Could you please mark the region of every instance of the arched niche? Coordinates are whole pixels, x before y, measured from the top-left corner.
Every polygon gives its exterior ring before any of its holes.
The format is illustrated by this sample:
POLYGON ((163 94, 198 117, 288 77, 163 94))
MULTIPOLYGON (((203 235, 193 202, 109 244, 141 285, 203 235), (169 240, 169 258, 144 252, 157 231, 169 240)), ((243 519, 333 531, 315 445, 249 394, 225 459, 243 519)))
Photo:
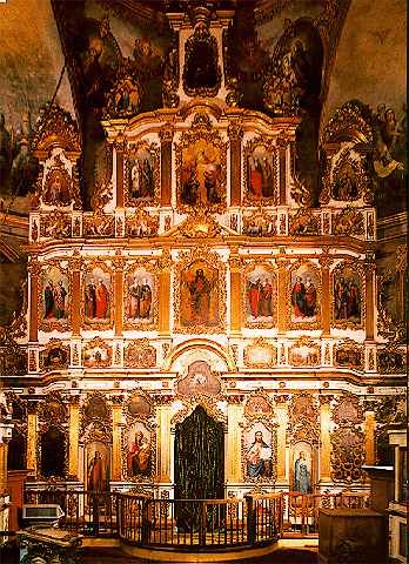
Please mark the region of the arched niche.
POLYGON ((174 348, 170 353, 166 361, 165 368, 167 370, 180 373, 187 371, 188 367, 195 362, 199 361, 203 361, 207 363, 212 371, 223 372, 235 371, 235 364, 233 359, 229 352, 223 347, 217 343, 206 339, 193 339, 184 342, 174 348))
POLYGON ((66 472, 67 454, 67 440, 66 435, 62 430, 55 426, 51 426, 41 435, 40 442, 40 472, 43 477, 48 478, 52 476, 61 478, 65 477, 66 472))

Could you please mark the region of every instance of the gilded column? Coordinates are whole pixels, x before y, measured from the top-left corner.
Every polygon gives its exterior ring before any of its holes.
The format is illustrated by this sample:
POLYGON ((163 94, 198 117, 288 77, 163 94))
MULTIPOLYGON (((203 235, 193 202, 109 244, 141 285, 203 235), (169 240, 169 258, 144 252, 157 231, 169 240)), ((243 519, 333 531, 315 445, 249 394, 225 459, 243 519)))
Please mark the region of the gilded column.
POLYGON ((114 144, 116 156, 116 206, 120 208, 124 207, 124 148, 124 144, 122 141, 118 141, 114 144))
POLYGON ((115 332, 115 336, 121 336, 123 329, 123 305, 124 301, 123 288, 123 277, 124 261, 124 257, 120 256, 120 252, 119 250, 114 258, 114 267, 115 271, 114 278, 114 314, 115 332))
POLYGON ((171 408, 172 396, 157 396, 157 451, 157 467, 156 469, 157 481, 163 483, 169 483, 171 480, 170 474, 171 454, 171 436, 170 432, 172 415, 171 408))
POLYGON ((331 313, 330 309, 330 305, 333 301, 331 294, 330 281, 330 272, 329 268, 330 264, 328 254, 324 249, 320 262, 321 263, 322 281, 322 324, 323 336, 330 336, 330 317, 331 313))
POLYGON ((80 255, 78 249, 74 253, 74 257, 70 263, 70 267, 72 271, 72 332, 73 336, 79 336, 81 329, 81 260, 80 255))
POLYGON ((279 205, 286 205, 287 203, 286 187, 287 183, 286 181, 287 171, 287 150, 289 141, 285 138, 278 138, 277 142, 279 154, 279 200, 278 198, 279 205))
POLYGON ((27 469, 30 470, 32 475, 37 476, 38 471, 37 464, 37 451, 38 429, 38 425, 37 402, 29 401, 27 404, 27 469))
POLYGON ((112 460, 112 472, 111 477, 112 481, 121 481, 122 472, 121 471, 121 447, 122 435, 121 431, 122 417, 122 404, 123 400, 122 396, 112 396, 112 423, 113 427, 112 444, 113 453, 112 460))
POLYGON ((230 184, 231 190, 230 199, 231 199, 230 206, 241 206, 241 167, 242 169, 241 145, 243 134, 243 129, 239 124, 231 123, 228 127, 228 134, 230 141, 230 184))
POLYGON ((320 396, 320 417, 321 437, 320 444, 321 442, 320 453, 320 483, 326 483, 331 482, 331 439, 330 435, 331 421, 331 408, 330 403, 333 398, 332 396, 320 396))
POLYGON ((241 452, 241 431, 240 422, 242 421, 244 408, 243 407, 243 396, 239 395, 230 395, 226 397, 228 402, 227 411, 228 427, 227 438, 226 461, 227 461, 226 476, 227 483, 239 483, 242 481, 241 452))
POLYGON ((241 306, 242 302, 241 297, 241 280, 242 262, 236 250, 232 251, 229 258, 230 278, 230 331, 231 335, 240 335, 241 331, 241 306))
POLYGON ((159 262, 159 333, 163 336, 169 336, 170 332, 170 302, 171 304, 170 295, 171 287, 170 280, 172 260, 169 250, 163 250, 161 258, 159 262))
POLYGON ((174 132, 174 128, 166 124, 160 131, 159 135, 161 142, 161 206, 171 206, 172 180, 172 143, 174 132))
POLYGON ((79 424, 80 420, 79 415, 79 395, 74 396, 70 396, 69 401, 69 467, 68 472, 71 478, 75 480, 78 479, 78 464, 79 442, 79 424))
POLYGON ((29 341, 34 342, 38 341, 38 309, 39 287, 39 276, 41 269, 40 265, 36 258, 32 258, 28 265, 29 278, 30 288, 30 304, 29 327, 29 341))
POLYGON ((375 273, 375 265, 373 261, 368 261, 363 265, 365 266, 366 288, 366 340, 373 340, 375 335, 375 314, 374 316, 375 304, 374 302, 375 298, 375 283, 374 279, 375 273))
POLYGON ((375 464, 375 414, 373 410, 369 410, 365 412, 364 431, 365 457, 365 465, 371 465, 375 464))
POLYGON ((279 333, 284 333, 287 328, 288 303, 287 294, 288 275, 287 266, 287 261, 284 259, 277 259, 278 267, 277 292, 277 327, 279 333))
POLYGON ((286 465, 286 454, 287 436, 288 414, 288 408, 287 403, 288 399, 288 395, 276 396, 276 414, 278 423, 277 434, 277 482, 285 482, 287 478, 286 465))

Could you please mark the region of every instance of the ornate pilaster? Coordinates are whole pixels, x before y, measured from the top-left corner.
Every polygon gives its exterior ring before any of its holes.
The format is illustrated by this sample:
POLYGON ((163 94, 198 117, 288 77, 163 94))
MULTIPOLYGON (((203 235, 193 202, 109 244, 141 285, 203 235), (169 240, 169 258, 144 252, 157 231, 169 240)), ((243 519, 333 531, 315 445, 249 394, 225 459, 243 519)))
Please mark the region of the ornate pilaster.
POLYGON ((230 329, 231 335, 239 336, 241 332, 241 276, 242 264, 236 249, 234 253, 232 252, 229 259, 230 277, 230 329))
POLYGON ((369 410, 365 412, 364 429, 364 437, 365 459, 365 465, 371 465, 375 464, 375 414, 373 410, 369 410))
POLYGON ((111 398, 112 402, 112 448, 113 452, 112 467, 112 481, 121 481, 121 447, 122 435, 121 431, 122 417, 122 408, 123 396, 114 396, 111 398))
POLYGON ((37 453, 38 425, 37 402, 29 401, 27 404, 27 469, 30 470, 32 475, 37 476, 38 471, 37 464, 37 453))
POLYGON ((39 286, 39 281, 40 265, 36 258, 32 258, 28 265, 29 281, 29 293, 30 299, 29 304, 30 308, 29 323, 29 341, 34 342, 38 341, 38 308, 39 286))
POLYGON ((241 206, 241 170, 242 166, 241 157, 241 144, 243 133, 242 127, 238 124, 233 124, 233 123, 228 126, 228 133, 230 141, 230 184, 231 188, 230 201, 230 206, 241 206))
POLYGON ((278 424, 277 433, 277 482, 283 482, 287 480, 286 465, 286 452, 287 436, 288 414, 288 407, 287 403, 288 399, 288 395, 281 395, 276 397, 276 415, 278 424))
POLYGON ((375 309, 375 263, 371 260, 365 262, 366 292, 366 340, 373 340, 375 335, 375 317, 374 313, 375 309))
POLYGON ((118 252, 114 258, 114 266, 115 270, 114 279, 114 312, 115 320, 114 318, 115 328, 115 336, 122 336, 123 326, 123 305, 124 301, 123 290, 123 280, 124 258, 120 255, 120 251, 116 251, 118 252))
POLYGON ((331 420, 331 408, 330 403, 334 396, 329 395, 327 396, 320 396, 320 428, 321 432, 320 443, 320 483, 326 483, 331 482, 331 440, 330 434, 331 420))
POLYGON ((321 265, 322 279, 322 322, 323 336, 330 336, 330 305, 332 302, 331 296, 330 279, 330 272, 329 268, 330 264, 330 260, 328 256, 328 250, 324 248, 320 261, 321 265))
POLYGON ((156 410, 157 428, 157 470, 156 468, 157 481, 163 483, 169 483, 171 480, 170 472, 171 458, 171 439, 170 435, 172 412, 171 407, 171 403, 174 398, 171 396, 165 395, 167 396, 157 396, 156 399, 157 406, 156 410))
POLYGON ((117 141, 114 145, 116 157, 116 207, 120 208, 124 207, 124 152, 124 143, 121 141, 117 141))
MULTIPOLYGON (((277 289, 277 304, 287 304, 287 278, 288 280, 287 261, 284 259, 278 259, 277 262, 278 266, 277 289)), ((277 316, 277 327, 279 333, 285 333, 287 328, 287 317, 285 307, 278 307, 277 316)))
POLYGON ((244 408, 243 403, 243 396, 239 395, 229 395, 227 398, 228 403, 227 410, 228 429, 227 436, 227 446, 226 459, 227 463, 226 474, 226 479, 227 483, 238 483, 242 481, 241 456, 241 444, 242 440, 240 423, 243 417, 244 408))
POLYGON ((279 158, 279 202, 278 200, 279 205, 287 205, 286 183, 287 171, 287 155, 289 146, 289 142, 286 138, 278 140, 279 158))
POLYGON ((174 133, 174 129, 170 126, 166 125, 161 130, 159 134, 161 142, 161 206, 171 206, 171 201, 172 157, 172 142, 174 133))
POLYGON ((159 332, 161 336, 170 336, 170 328, 169 324, 170 320, 170 274, 172 263, 172 259, 169 251, 165 249, 162 254, 159 264, 160 273, 159 276, 159 301, 158 310, 159 316, 159 332))
POLYGON ((81 259, 78 251, 76 250, 74 253, 74 257, 70 263, 70 267, 72 272, 72 332, 73 336, 79 336, 81 329, 81 259))
POLYGON ((69 458, 68 473, 71 479, 78 479, 78 462, 79 440, 79 426, 80 422, 79 413, 79 395, 74 396, 70 396, 69 401, 69 458))

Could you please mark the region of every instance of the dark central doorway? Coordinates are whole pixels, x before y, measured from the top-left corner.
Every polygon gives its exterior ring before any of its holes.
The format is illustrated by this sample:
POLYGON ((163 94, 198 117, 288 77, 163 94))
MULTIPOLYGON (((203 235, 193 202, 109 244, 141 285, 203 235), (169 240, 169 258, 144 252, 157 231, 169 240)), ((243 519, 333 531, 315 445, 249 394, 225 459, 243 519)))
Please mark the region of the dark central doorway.
MULTIPOLYGON (((224 433, 222 424, 210 417, 202 406, 198 406, 183 422, 176 425, 175 448, 175 500, 192 499, 222 499, 224 495, 224 433)), ((200 515, 198 509, 199 505, 193 502, 185 503, 175 505, 176 520, 179 530, 195 530, 199 528, 200 515)))

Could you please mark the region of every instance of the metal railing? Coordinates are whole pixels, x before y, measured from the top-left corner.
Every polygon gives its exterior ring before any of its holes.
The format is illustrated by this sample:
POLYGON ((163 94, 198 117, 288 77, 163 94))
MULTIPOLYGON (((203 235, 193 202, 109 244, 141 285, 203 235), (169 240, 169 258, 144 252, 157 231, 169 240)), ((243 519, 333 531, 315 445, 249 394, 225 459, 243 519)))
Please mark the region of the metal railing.
POLYGON ((317 536, 319 529, 319 508, 339 508, 360 509, 368 506, 368 495, 364 493, 306 494, 283 492, 267 494, 248 494, 244 498, 210 499, 155 499, 148 494, 132 493, 78 491, 57 489, 51 490, 26 490, 26 503, 59 503, 65 514, 60 526, 70 531, 74 531, 88 537, 120 537, 124 542, 143 547, 217 549, 270 544, 282 537, 300 537, 317 536))

